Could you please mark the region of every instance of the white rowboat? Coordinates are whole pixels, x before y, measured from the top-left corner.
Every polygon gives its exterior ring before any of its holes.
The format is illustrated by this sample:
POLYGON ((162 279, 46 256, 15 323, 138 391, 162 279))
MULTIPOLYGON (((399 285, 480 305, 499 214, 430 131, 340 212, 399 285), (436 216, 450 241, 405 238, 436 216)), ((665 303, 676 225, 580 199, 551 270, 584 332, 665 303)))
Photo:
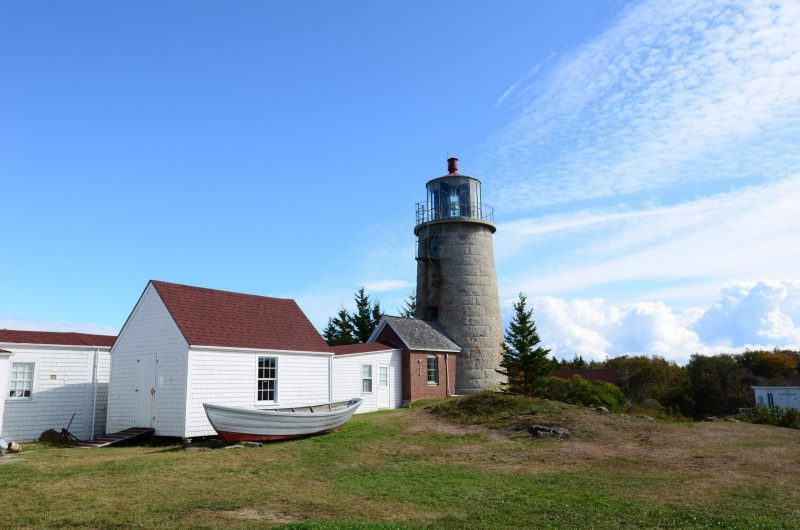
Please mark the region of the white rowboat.
POLYGON ((308 406, 282 407, 271 409, 249 409, 202 403, 210 423, 222 439, 229 442, 248 441, 274 441, 302 437, 334 431, 342 427, 362 403, 360 397, 346 401, 334 402, 308 406))

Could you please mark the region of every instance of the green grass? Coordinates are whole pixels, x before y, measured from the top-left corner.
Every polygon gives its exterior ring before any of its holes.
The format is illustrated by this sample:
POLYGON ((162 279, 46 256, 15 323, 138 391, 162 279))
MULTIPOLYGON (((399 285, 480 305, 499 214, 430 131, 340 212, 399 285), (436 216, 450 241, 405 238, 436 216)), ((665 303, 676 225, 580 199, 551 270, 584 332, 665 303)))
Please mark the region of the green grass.
POLYGON ((675 424, 642 421, 618 415, 601 415, 581 408, 514 396, 478 397, 427 404, 436 415, 420 408, 355 416, 343 431, 324 436, 254 448, 183 450, 177 446, 124 447, 87 450, 28 446, 24 462, 0 465, 0 528, 252 528, 277 527, 289 529, 510 528, 800 528, 800 488, 795 477, 800 466, 800 432, 746 424, 675 424), (571 426, 574 435, 563 441, 530 439, 513 430, 528 421, 571 426), (441 415, 458 421, 466 427, 442 420, 441 415))

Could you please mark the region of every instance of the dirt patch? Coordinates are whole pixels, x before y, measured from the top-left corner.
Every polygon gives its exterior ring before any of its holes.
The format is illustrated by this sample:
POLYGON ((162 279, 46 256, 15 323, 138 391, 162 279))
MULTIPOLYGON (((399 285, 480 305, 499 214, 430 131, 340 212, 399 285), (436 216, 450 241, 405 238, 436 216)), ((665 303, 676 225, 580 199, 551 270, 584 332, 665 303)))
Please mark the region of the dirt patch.
POLYGON ((446 435, 480 435, 495 441, 506 441, 507 439, 503 432, 478 425, 468 425, 452 423, 435 416, 424 410, 411 410, 409 415, 410 419, 407 430, 409 433, 426 432, 433 432, 446 435))
POLYGON ((220 515, 241 520, 254 521, 259 521, 270 524, 283 524, 297 522, 299 519, 288 515, 263 511, 252 508, 244 508, 236 510, 222 512, 218 512, 220 515))

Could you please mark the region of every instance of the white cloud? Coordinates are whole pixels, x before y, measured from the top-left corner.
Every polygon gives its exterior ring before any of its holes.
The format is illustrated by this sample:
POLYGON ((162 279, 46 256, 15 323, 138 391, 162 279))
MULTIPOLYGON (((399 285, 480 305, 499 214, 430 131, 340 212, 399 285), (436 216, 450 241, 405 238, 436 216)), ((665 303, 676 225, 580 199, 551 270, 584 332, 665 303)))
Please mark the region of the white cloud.
MULTIPOLYGON (((486 175, 496 175, 503 187, 485 192, 500 212, 524 211, 537 206, 625 194, 682 183, 695 183, 707 180, 784 175, 788 162, 797 168, 800 125, 795 118, 800 112, 800 15, 800 3, 763 1, 733 2, 651 0, 632 5, 603 34, 562 58, 545 74, 532 79, 527 86, 512 86, 523 110, 490 142, 490 155, 483 163, 486 175)), ((507 90, 501 100, 512 96, 507 90)))
POLYGON ((75 332, 108 335, 115 335, 119 332, 119 328, 88 322, 50 321, 18 316, 10 314, 4 314, 0 316, 0 329, 6 329, 40 331, 75 332))
POLYGON ((378 280, 368 281, 363 283, 364 288, 369 292, 386 292, 400 290, 405 290, 409 289, 414 285, 410 282, 405 280, 391 279, 386 279, 384 280, 378 280))
POLYGON ((708 309, 694 308, 679 312, 661 302, 641 302, 619 305, 612 304, 602 299, 584 300, 566 300, 550 297, 541 297, 530 299, 541 340, 560 358, 579 354, 588 359, 600 359, 626 354, 654 354, 683 363, 694 353, 704 354, 739 351, 746 349, 782 347, 800 349, 800 282, 791 280, 761 280, 752 282, 738 282, 730 284, 720 291, 717 299, 708 309))
POLYGON ((788 280, 778 281, 763 280, 755 282, 738 282, 730 284, 723 289, 720 296, 695 324, 694 328, 703 340, 721 342, 734 347, 741 347, 752 344, 800 345, 800 282, 788 280))
POLYGON ((581 213, 573 219, 561 218, 529 219, 501 226, 497 234, 498 256, 505 261, 504 266, 511 268, 518 262, 517 270, 503 285, 514 285, 513 292, 521 290, 531 294, 555 294, 624 281, 677 281, 718 285, 741 278, 764 276, 793 277, 800 259, 800 174, 766 186, 755 186, 686 203, 643 211, 596 215, 581 213), (544 234, 555 234, 567 241, 568 234, 586 233, 585 241, 573 244, 575 257, 564 254, 555 271, 536 270, 531 263, 544 234))

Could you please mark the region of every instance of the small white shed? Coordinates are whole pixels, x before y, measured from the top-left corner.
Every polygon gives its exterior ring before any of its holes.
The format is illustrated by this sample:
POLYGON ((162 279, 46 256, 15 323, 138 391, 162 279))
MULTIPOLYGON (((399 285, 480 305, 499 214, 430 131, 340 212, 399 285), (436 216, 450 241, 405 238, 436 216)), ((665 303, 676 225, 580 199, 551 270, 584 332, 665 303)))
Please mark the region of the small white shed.
POLYGON ((794 408, 800 410, 800 386, 752 386, 755 393, 756 404, 762 406, 766 406, 771 408, 776 406, 794 408))
POLYGON ((379 343, 366 343, 331 347, 334 353, 333 362, 333 400, 338 401, 360 396, 363 401, 357 412, 362 413, 385 409, 398 409, 403 405, 402 349, 379 343))
POLYGON ((2 395, 0 402, 0 435, 8 440, 29 441, 37 439, 42 432, 48 429, 62 430, 72 420, 69 430, 80 439, 87 440, 104 433, 110 360, 109 351, 115 336, 75 333, 11 330, 2 329, 0 333, 0 391, 2 395))
POLYGON ((120 333, 111 351, 111 373, 107 432, 112 433, 131 427, 155 428, 155 435, 189 438, 216 434, 204 414, 203 403, 254 408, 283 404, 304 405, 327 402, 332 398, 332 354, 322 337, 293 300, 229 292, 151 280, 146 287, 120 333))

